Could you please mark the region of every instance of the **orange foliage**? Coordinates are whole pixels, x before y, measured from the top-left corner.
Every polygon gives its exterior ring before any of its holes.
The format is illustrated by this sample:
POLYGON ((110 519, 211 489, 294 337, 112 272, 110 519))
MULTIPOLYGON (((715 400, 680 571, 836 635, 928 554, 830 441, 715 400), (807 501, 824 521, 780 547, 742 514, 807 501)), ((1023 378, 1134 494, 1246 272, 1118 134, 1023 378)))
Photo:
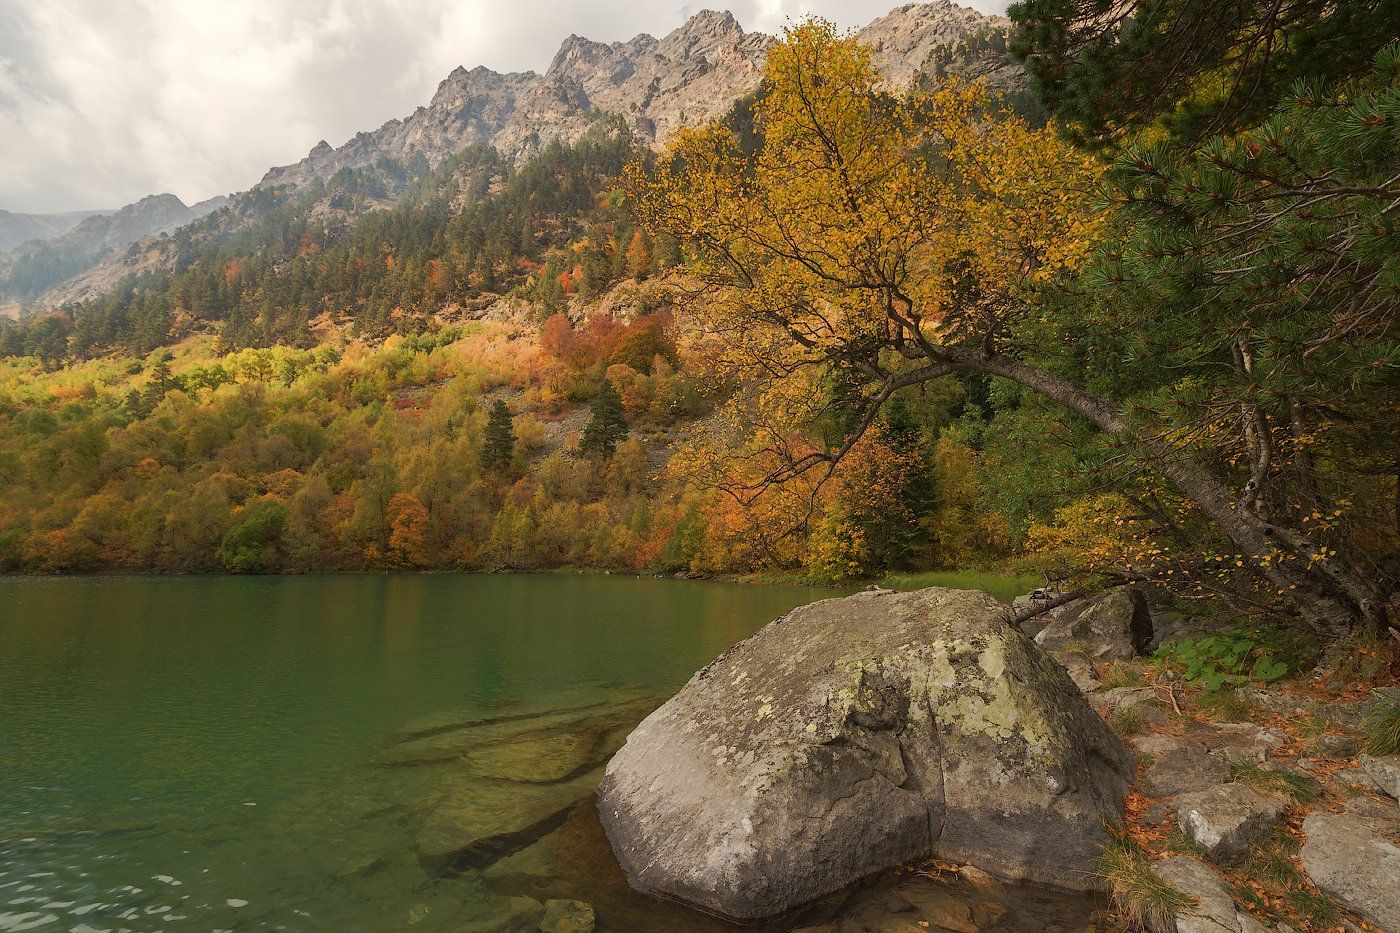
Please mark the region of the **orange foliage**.
POLYGON ((409 566, 425 566, 428 562, 425 546, 425 535, 428 518, 428 511, 412 493, 396 493, 390 500, 388 507, 388 516, 391 528, 389 547, 396 559, 409 566))
POLYGON ((576 373, 602 362, 610 364, 625 364, 638 373, 649 372, 655 356, 674 357, 675 346, 668 334, 670 315, 664 312, 639 316, 624 324, 605 312, 593 312, 582 328, 576 328, 565 314, 556 314, 547 319, 541 331, 540 348, 545 354, 563 363, 576 373))

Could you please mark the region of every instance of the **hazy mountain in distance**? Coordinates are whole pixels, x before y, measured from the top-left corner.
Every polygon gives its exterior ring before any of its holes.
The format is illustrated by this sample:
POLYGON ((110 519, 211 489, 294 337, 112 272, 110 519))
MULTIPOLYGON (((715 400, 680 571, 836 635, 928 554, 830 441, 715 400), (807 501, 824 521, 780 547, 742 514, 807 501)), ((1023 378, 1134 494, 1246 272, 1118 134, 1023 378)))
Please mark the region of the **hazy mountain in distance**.
POLYGON ((0 253, 8 252, 31 240, 47 240, 66 232, 88 217, 112 213, 112 210, 99 210, 41 214, 17 213, 0 209, 0 253))
POLYGON ((172 230, 223 206, 229 198, 220 195, 189 207, 174 194, 149 195, 116 211, 94 213, 81 217, 68 229, 44 240, 27 242, 12 252, 0 256, 0 297, 27 298, 41 293, 67 279, 84 272, 131 244, 144 238, 172 230))

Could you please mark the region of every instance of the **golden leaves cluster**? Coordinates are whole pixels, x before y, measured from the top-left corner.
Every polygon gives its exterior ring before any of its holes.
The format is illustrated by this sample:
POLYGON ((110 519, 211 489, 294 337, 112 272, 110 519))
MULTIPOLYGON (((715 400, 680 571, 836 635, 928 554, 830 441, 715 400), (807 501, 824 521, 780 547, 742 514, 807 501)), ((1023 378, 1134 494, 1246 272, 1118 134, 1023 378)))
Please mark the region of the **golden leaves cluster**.
POLYGON ((806 356, 830 355, 868 341, 889 342, 916 330, 931 336, 950 318, 969 321, 994 315, 999 323, 1024 303, 1026 289, 1082 262, 1100 224, 1087 199, 1098 178, 1098 165, 1060 140, 1051 128, 1038 129, 997 110, 980 84, 952 84, 930 93, 892 94, 885 89, 866 46, 815 18, 793 28, 769 56, 764 91, 753 107, 763 145, 746 152, 728 125, 716 123, 679 132, 654 168, 636 164, 627 173, 629 192, 643 222, 691 244, 701 273, 715 289, 706 324, 740 344, 760 329, 775 329, 806 356))

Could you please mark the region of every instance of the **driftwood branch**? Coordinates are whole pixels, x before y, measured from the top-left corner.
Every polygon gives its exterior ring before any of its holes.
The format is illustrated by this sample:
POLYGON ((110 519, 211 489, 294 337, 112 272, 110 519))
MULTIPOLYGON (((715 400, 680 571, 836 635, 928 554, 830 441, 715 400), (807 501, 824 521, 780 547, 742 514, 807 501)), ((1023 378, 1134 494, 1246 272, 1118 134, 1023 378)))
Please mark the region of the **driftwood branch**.
POLYGON ((1078 588, 1050 600, 1039 607, 1032 606, 1028 609, 1024 609, 1016 613, 1015 620, 1018 625, 1030 619, 1035 618, 1045 613, 1074 601, 1085 596, 1087 591, 1083 588, 1078 588))

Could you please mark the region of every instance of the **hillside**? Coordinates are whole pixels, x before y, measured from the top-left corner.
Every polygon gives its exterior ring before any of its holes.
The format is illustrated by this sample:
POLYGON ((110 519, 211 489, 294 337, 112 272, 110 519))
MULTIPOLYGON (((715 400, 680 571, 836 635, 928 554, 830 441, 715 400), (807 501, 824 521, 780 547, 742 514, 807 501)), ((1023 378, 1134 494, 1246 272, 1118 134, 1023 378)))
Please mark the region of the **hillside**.
MULTIPOLYGON (((89 275, 82 299, 0 330, 7 395, 0 395, 10 564, 23 569, 144 566, 166 508, 201 485, 235 488, 197 550, 169 543, 160 568, 548 567, 574 565, 687 572, 800 571, 830 579, 1024 559, 1078 573, 1129 572, 1202 598, 1274 603, 1322 628, 1376 606, 1378 597, 1336 596, 1333 572, 1357 593, 1391 591, 1392 526, 1356 519, 1392 510, 1393 436, 1367 428, 1390 403, 1392 289, 1353 290, 1392 273, 1387 130, 1321 98, 1279 101, 1294 116, 1242 131, 1228 157, 1167 138, 1152 159, 1089 152, 1014 98, 1022 84, 1001 25, 944 4, 902 7, 850 40, 809 22, 779 45, 744 34, 727 15, 701 14, 671 35, 606 46, 570 38, 547 74, 575 88, 537 148, 500 149, 541 77, 457 73, 416 117, 322 155, 162 237, 144 239, 89 275), (286 509, 302 495, 316 550, 225 558, 222 544, 256 532, 282 541, 286 509), (765 85, 723 103, 719 120, 658 155, 668 116, 719 107, 714 88, 741 91, 762 44, 765 85), (420 505, 438 532, 423 555, 391 554, 398 518, 416 527, 420 505), (803 69, 826 62, 858 83, 817 84, 803 69), (509 86, 514 97, 497 107, 460 89, 509 86), (990 99, 958 74, 982 76, 1013 101, 990 99), (1271 549, 1285 520, 1291 550, 1281 569, 1271 549), (623 114, 587 102, 629 108, 641 80, 656 93, 623 114), (1360 138, 1370 146, 1362 160, 1336 151, 1360 138), (1351 566, 1315 567, 1349 547, 1351 566), (429 448, 449 478, 430 481, 429 448), (167 348, 191 346, 196 357, 167 360, 167 348), (494 134, 444 155, 469 133, 494 134), (513 445, 503 422, 522 419, 513 445)), ((1384 110, 1388 70, 1333 92, 1384 110)))

